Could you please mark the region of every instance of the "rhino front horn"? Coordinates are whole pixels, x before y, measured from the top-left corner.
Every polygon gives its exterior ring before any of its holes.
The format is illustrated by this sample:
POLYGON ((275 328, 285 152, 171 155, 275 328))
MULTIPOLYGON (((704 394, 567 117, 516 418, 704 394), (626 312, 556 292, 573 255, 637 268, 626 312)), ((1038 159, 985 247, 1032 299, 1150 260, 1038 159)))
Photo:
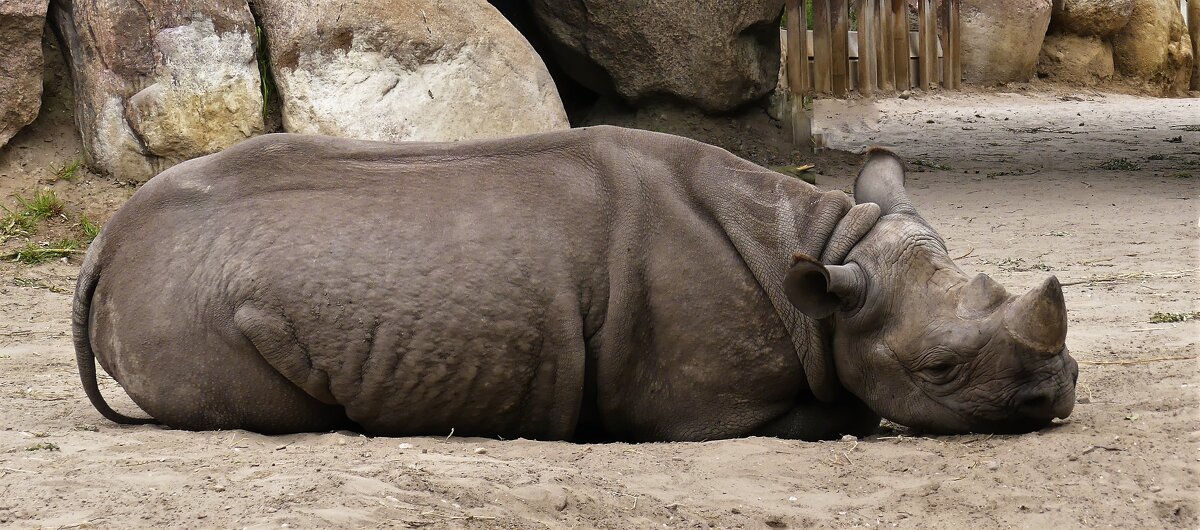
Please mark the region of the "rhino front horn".
POLYGON ((1014 299, 1010 304, 1005 315, 1005 324, 1008 331, 1015 339, 1036 351, 1048 354, 1057 354, 1064 348, 1067 329, 1067 313, 1060 283, 1055 276, 1050 276, 1039 286, 1027 293, 1014 299))

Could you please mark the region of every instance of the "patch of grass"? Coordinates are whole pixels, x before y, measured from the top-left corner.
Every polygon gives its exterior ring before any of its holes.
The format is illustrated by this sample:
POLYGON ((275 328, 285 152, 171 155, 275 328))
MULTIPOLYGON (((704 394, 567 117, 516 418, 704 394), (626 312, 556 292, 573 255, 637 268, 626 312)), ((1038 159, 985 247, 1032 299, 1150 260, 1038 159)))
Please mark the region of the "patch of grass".
POLYGON ((64 209, 64 204, 53 190, 42 190, 35 193, 32 199, 28 199, 23 197, 17 197, 17 200, 23 210, 19 213, 35 222, 43 220, 57 215, 61 215, 64 209))
POLYGON ((1147 160, 1156 161, 1161 160, 1165 160, 1167 159, 1166 155, 1160 154, 1155 154, 1148 157, 1147 156, 1147 160))
POLYGON ((1140 169, 1140 165, 1135 162, 1125 158, 1113 158, 1102 163, 1098 166, 1100 169, 1126 171, 1135 171, 1140 169))
POLYGON ((43 263, 52 260, 69 256, 80 252, 78 240, 70 239, 63 239, 52 244, 46 245, 41 245, 31 242, 22 247, 1 256, 0 259, 12 261, 31 265, 43 263))
POLYGON ((1189 124, 1185 125, 1172 126, 1171 129, 1177 130, 1181 130, 1191 132, 1200 132, 1200 124, 1189 124))
POLYGON ((917 166, 924 167, 936 170, 950 170, 954 169, 951 166, 932 161, 929 161, 921 159, 917 159, 912 163, 917 166))
POLYGON ((1178 135, 1180 136, 1170 137, 1163 140, 1163 141, 1169 143, 1182 143, 1183 140, 1182 135, 1178 135))
POLYGON ((86 215, 81 215, 80 220, 80 229, 86 243, 90 244, 100 232, 101 227, 102 226, 92 222, 86 215))
POLYGON ((269 44, 266 32, 260 23, 255 25, 257 43, 257 59, 260 75, 260 90, 263 100, 261 112, 264 118, 269 118, 276 110, 274 105, 277 88, 274 81, 273 72, 269 60, 269 44))
POLYGON ((1193 173, 1187 172, 1179 172, 1172 175, 1176 178, 1181 179, 1189 179, 1194 177, 1193 173))
POLYGON ((26 278, 17 277, 12 279, 12 284, 19 287, 36 288, 41 288, 56 293, 68 293, 67 289, 56 286, 44 280, 40 279, 26 278))
POLYGON ((66 162, 61 166, 57 168, 51 168, 54 170, 55 180, 61 180, 69 182, 73 182, 77 175, 78 170, 82 167, 82 160, 77 158, 66 162))
POLYGON ((19 213, 4 208, 4 215, 0 217, 0 242, 15 237, 28 237, 32 235, 35 229, 35 224, 33 220, 19 213))
POLYGON ((38 451, 42 450, 49 451, 60 451, 59 445, 49 442, 42 442, 25 447, 25 451, 38 451))
POLYGON ((1200 311, 1192 311, 1194 312, 1174 313, 1155 312, 1150 318, 1150 323, 1174 323, 1200 319, 1200 311))
POLYGON ((20 206, 13 211, 0 205, 0 209, 5 213, 0 218, 0 242, 16 237, 30 237, 36 232, 36 223, 54 216, 63 216, 65 205, 53 190, 42 190, 35 193, 32 198, 17 196, 16 200, 20 206))

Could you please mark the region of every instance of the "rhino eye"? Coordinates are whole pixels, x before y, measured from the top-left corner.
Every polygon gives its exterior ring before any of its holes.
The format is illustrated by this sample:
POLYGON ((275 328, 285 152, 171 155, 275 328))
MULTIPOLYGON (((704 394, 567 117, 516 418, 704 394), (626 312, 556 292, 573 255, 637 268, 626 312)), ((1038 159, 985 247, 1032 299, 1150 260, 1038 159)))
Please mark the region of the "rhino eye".
POLYGON ((938 383, 945 383, 952 379, 956 372, 958 365, 954 363, 943 361, 937 361, 926 366, 921 370, 924 375, 933 382, 938 383))

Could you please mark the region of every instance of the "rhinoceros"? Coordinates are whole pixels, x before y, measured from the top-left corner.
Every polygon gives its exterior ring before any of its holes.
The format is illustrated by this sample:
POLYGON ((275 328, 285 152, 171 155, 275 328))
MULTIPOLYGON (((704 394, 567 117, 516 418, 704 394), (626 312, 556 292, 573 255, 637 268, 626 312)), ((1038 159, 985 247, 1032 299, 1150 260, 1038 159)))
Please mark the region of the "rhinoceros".
POLYGON ((946 245, 905 194, 903 161, 884 149, 868 153, 850 198, 763 168, 713 146, 671 135, 610 127, 594 127, 498 140, 394 144, 287 134, 262 135, 215 154, 180 164, 147 182, 109 222, 86 254, 74 299, 72 331, 85 394, 105 417, 119 423, 157 422, 186 430, 245 429, 271 434, 351 428, 371 435, 468 435, 572 440, 685 441, 760 435, 811 440, 872 433, 884 418, 930 433, 1026 432, 1072 412, 1077 366, 1065 347, 1067 318, 1060 284, 1052 276, 1028 293, 1013 296, 986 275, 967 276, 948 257, 946 245), (114 412, 97 389, 96 360, 152 419, 114 412))

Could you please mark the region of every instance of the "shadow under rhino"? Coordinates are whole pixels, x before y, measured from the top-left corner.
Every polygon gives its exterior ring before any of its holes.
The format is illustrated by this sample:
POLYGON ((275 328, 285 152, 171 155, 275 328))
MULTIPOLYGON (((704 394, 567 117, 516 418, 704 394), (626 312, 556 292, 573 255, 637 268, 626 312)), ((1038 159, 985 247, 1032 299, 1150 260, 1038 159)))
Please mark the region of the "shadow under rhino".
POLYGON ((180 165, 150 180, 109 222, 87 253, 75 296, 73 326, 80 375, 90 401, 106 417, 118 423, 160 422, 179 429, 239 429, 277 433, 353 428, 374 435, 465 435, 587 440, 698 440, 760 435, 812 440, 874 432, 881 418, 939 433, 1030 431, 1071 414, 1078 367, 1065 348, 1067 318, 1060 285, 1054 277, 1016 297, 985 275, 967 276, 948 257, 944 242, 905 195, 903 163, 889 151, 871 151, 855 184, 854 199, 772 172, 709 145, 665 134, 608 127, 595 127, 491 141, 389 144, 312 136, 267 135, 180 165), (135 419, 111 410, 97 390, 96 360, 153 419, 135 419))

